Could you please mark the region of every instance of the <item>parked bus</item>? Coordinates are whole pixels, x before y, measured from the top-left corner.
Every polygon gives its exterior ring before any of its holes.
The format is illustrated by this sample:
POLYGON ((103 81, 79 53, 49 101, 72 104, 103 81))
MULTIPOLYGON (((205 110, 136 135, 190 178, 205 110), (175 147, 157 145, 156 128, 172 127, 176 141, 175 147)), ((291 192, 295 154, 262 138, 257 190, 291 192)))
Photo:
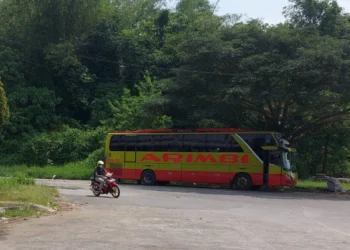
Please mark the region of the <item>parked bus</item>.
POLYGON ((230 184, 232 188, 245 190, 264 185, 271 187, 280 186, 292 186, 296 185, 297 177, 294 156, 295 150, 289 147, 289 143, 278 133, 270 132, 258 132, 231 128, 223 129, 202 129, 186 130, 172 129, 142 130, 123 132, 108 132, 105 148, 105 160, 106 168, 113 173, 114 178, 126 180, 136 180, 146 185, 153 185, 157 183, 181 182, 219 184, 230 184))

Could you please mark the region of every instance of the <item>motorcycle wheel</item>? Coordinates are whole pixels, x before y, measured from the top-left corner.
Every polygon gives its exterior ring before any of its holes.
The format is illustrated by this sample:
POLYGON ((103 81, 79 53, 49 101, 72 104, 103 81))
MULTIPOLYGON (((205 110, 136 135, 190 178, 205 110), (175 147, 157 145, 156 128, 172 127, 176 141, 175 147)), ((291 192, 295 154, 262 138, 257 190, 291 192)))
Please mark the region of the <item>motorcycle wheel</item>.
POLYGON ((95 196, 100 196, 101 192, 100 194, 99 190, 94 189, 94 187, 92 187, 92 191, 95 196))
POLYGON ((118 186, 113 186, 115 187, 112 187, 110 192, 114 198, 118 198, 120 195, 120 190, 118 186))

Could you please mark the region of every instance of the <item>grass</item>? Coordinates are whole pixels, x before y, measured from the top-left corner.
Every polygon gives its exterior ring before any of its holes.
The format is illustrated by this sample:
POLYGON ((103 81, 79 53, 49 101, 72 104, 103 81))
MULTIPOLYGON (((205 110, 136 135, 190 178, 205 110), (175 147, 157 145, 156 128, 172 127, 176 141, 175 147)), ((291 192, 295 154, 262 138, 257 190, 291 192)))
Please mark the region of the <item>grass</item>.
POLYGON ((9 210, 4 213, 0 213, 0 217, 11 218, 26 217, 30 217, 35 215, 38 216, 42 215, 44 213, 41 211, 37 211, 33 210, 28 207, 24 207, 26 208, 20 210, 18 209, 13 210, 9 210))
MULTIPOLYGON (((58 192, 56 188, 40 185, 36 185, 34 179, 27 177, 24 173, 18 174, 14 177, 4 178, 0 178, 0 205, 5 202, 21 203, 26 204, 33 203, 46 206, 52 206, 56 205, 54 198, 58 196, 58 192)), ((37 211, 31 210, 29 206, 24 205, 23 209, 6 210, 6 212, 0 213, 0 217, 19 217, 28 216, 36 214, 37 215, 42 213, 37 211)))
MULTIPOLYGON (((296 189, 317 190, 318 189, 325 190, 327 189, 327 182, 316 181, 308 180, 300 180, 297 182, 296 189)), ((350 183, 341 183, 341 185, 344 189, 349 190, 350 190, 350 183)))
POLYGON ((33 166, 29 168, 23 165, 12 166, 10 167, 0 166, 0 176, 5 176, 3 177, 11 176, 16 173, 22 173, 29 177, 43 179, 51 179, 54 175, 56 179, 86 180, 88 180, 93 174, 94 167, 84 165, 84 162, 78 162, 76 163, 70 163, 63 166, 54 166, 50 165, 42 167, 33 166))

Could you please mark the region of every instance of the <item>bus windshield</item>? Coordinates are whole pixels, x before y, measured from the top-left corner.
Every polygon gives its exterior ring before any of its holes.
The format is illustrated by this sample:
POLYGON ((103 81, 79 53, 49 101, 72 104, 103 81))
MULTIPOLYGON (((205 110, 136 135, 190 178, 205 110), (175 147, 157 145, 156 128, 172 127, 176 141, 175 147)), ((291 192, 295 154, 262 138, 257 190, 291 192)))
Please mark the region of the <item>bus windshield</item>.
POLYGON ((287 171, 294 171, 296 170, 295 159, 295 154, 291 152, 283 152, 282 155, 282 161, 283 169, 287 171))

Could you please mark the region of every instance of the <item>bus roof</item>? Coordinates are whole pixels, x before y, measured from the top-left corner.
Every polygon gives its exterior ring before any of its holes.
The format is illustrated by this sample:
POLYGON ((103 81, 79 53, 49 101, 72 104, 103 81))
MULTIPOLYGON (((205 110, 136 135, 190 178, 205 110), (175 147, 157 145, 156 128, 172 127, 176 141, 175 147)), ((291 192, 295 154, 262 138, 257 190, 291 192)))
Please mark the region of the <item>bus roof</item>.
POLYGON ((216 132, 220 133, 231 132, 255 132, 252 130, 234 128, 199 128, 195 129, 148 129, 129 131, 113 131, 109 133, 197 133, 216 132))

